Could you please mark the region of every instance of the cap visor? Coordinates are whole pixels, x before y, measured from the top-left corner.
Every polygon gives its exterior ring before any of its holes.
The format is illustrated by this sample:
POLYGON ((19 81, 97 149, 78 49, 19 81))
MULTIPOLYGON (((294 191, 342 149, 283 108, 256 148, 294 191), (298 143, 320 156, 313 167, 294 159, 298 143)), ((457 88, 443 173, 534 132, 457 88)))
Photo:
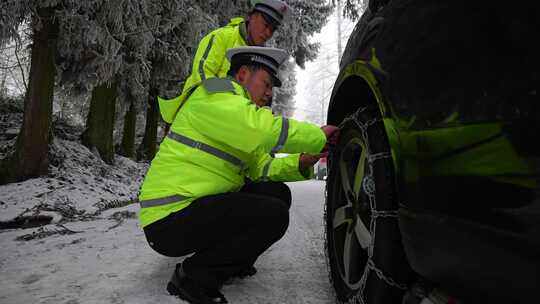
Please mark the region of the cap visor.
POLYGON ((280 23, 272 17, 264 12, 260 11, 259 11, 265 20, 265 21, 271 25, 273 30, 277 29, 279 27, 280 23))

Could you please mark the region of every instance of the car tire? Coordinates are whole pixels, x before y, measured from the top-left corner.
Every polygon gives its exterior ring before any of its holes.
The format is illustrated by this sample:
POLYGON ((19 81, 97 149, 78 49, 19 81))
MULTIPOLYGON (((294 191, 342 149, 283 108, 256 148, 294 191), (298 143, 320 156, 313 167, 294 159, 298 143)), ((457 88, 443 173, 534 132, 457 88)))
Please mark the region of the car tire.
POLYGON ((329 173, 327 182, 325 210, 325 246, 331 281, 338 303, 348 303, 385 304, 400 303, 411 279, 411 271, 404 254, 399 231, 397 212, 398 207, 393 159, 382 119, 378 107, 363 107, 340 123, 341 132, 338 144, 331 152, 328 162, 329 173))

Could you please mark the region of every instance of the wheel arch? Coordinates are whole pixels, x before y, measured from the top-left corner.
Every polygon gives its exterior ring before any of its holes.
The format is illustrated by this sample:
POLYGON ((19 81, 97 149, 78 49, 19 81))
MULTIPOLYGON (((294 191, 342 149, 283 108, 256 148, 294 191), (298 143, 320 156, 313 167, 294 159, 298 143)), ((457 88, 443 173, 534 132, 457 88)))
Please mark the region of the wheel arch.
POLYGON ((381 69, 375 66, 380 66, 377 59, 372 57, 371 61, 356 60, 351 62, 342 69, 335 83, 328 109, 327 123, 333 125, 340 125, 343 120, 360 108, 369 106, 376 107, 379 111, 385 127, 392 153, 396 174, 400 171, 399 159, 400 151, 400 146, 399 133, 397 129, 396 120, 391 113, 389 105, 381 89, 381 85, 386 77, 386 73, 381 69))
POLYGON ((343 71, 334 85, 334 88, 329 106, 327 121, 327 124, 338 125, 342 122, 344 118, 355 112, 358 108, 378 103, 367 80, 359 75, 347 75, 343 76, 343 71))

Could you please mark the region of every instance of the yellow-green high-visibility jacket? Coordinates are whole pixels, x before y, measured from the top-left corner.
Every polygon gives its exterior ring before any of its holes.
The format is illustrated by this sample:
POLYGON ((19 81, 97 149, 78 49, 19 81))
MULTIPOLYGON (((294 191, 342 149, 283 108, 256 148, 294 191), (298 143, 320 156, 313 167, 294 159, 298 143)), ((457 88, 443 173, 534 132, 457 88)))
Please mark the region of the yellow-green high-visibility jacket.
POLYGON ((191 75, 187 78, 180 96, 169 100, 158 97, 160 111, 164 120, 169 123, 173 121, 178 109, 194 88, 198 86, 202 80, 213 77, 225 78, 230 67, 230 63, 226 57, 226 51, 231 48, 246 46, 248 42, 246 24, 244 18, 238 17, 230 20, 229 24, 223 27, 217 29, 206 35, 199 44, 193 62, 191 75))
POLYGON ((192 93, 178 113, 167 136, 161 144, 158 153, 152 161, 141 188, 139 199, 141 205, 140 220, 142 228, 188 206, 196 198, 217 194, 238 191, 243 185, 246 176, 253 180, 293 181, 306 179, 304 175, 298 170, 299 154, 292 155, 286 158, 273 158, 268 154, 273 151, 283 153, 320 153, 326 142, 326 138, 319 126, 273 115, 270 109, 266 107, 259 108, 251 100, 246 90, 232 79, 211 78, 206 80, 192 93))

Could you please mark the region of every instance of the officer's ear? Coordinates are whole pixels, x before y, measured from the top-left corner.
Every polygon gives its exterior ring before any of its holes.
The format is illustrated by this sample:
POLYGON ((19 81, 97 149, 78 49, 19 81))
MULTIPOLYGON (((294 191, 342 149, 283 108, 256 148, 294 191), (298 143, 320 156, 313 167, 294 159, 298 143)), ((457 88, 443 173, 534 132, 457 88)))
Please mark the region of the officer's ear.
POLYGON ((239 68, 239 69, 236 76, 237 79, 240 84, 245 84, 245 83, 249 78, 251 75, 251 70, 246 66, 244 65, 239 68))

